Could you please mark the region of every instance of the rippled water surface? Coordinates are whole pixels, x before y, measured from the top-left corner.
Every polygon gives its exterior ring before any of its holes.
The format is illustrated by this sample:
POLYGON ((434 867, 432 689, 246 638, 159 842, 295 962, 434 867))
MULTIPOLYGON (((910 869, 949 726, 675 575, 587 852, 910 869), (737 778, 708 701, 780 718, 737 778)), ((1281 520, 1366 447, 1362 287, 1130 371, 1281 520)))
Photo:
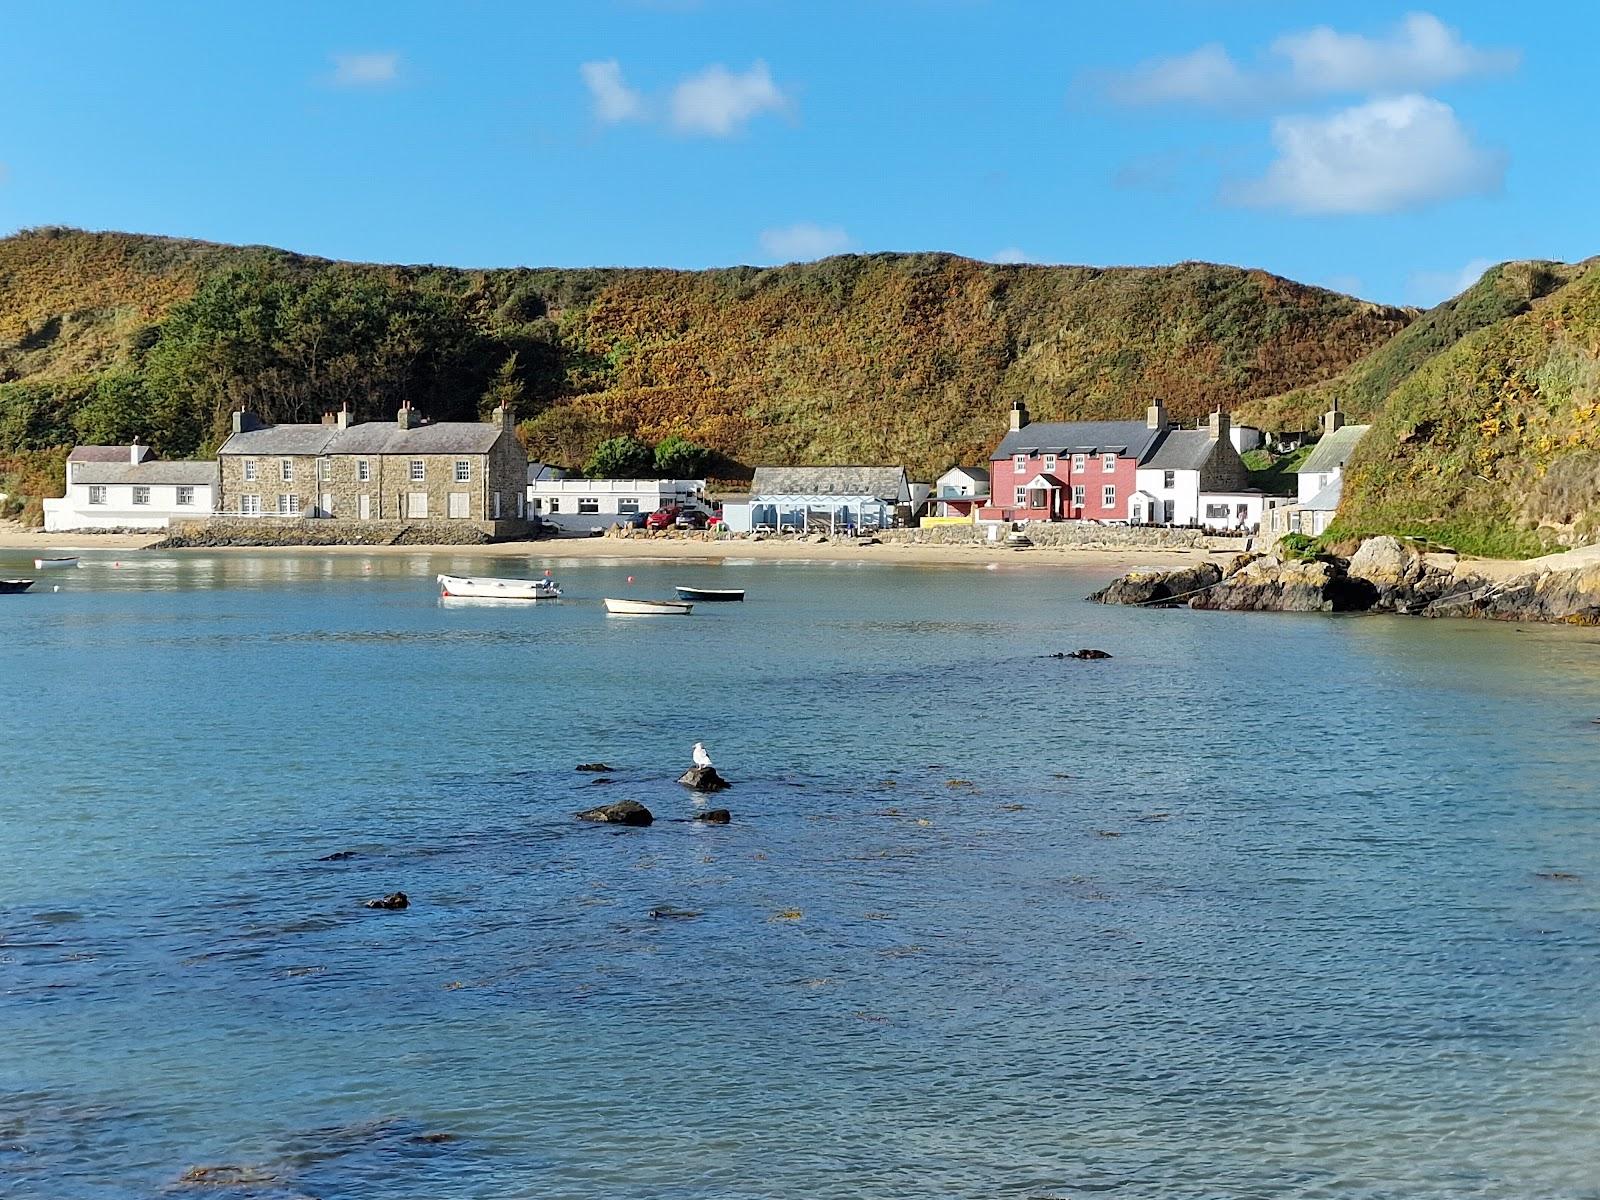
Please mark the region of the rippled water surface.
MULTIPOLYGON (((1600 724, 1600 634, 1388 618, 1331 619, 1102 609, 1079 600, 1103 577, 1065 570, 550 562, 571 599, 539 608, 441 603, 432 574, 523 570, 469 556, 171 556, 101 552, 23 597, 0 597, 0 1194, 103 1199, 187 1193, 269 1197, 1258 1197, 1600 1198, 1600 724), (607 619, 599 596, 664 594, 678 582, 750 589, 746 605, 701 606, 690 619, 607 619), (692 799, 672 782, 700 738, 733 781, 729 827, 690 824, 692 799), (578 824, 576 809, 630 797, 658 814, 645 831, 578 824), (1111 650, 1107 663, 1043 659, 1080 645, 1111 650), (406 912, 366 911, 361 901, 403 888, 406 912), (612 765, 609 784, 572 768, 594 759, 612 765)), ((33 573, 12 553, 0 574, 33 573)))

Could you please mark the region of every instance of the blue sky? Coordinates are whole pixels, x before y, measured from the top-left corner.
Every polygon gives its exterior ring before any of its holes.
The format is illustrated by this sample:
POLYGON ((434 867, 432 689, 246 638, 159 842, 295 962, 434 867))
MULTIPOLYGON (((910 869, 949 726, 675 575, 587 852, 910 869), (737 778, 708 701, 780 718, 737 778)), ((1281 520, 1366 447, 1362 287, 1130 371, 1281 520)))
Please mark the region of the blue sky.
POLYGON ((1600 17, 1588 3, 1407 5, 1248 0, 1095 3, 989 0, 587 0, 583 3, 444 2, 219 4, 64 1, 56 5, 8 5, 0 61, 0 230, 53 223, 276 245, 329 257, 468 265, 719 265, 786 261, 845 250, 947 250, 976 257, 1106 265, 1208 260, 1252 266, 1389 302, 1434 303, 1491 262, 1520 257, 1579 258, 1598 253, 1600 90, 1590 70, 1600 17))

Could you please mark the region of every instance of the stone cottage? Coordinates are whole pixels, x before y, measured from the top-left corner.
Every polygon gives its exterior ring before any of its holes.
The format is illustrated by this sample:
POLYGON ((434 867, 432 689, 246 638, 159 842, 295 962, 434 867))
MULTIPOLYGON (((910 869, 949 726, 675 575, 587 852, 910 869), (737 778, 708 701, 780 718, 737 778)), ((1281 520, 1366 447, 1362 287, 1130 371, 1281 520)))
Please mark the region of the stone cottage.
POLYGON ((525 533, 526 456, 516 437, 514 414, 502 405, 491 422, 427 422, 408 405, 400 409, 394 422, 350 423, 347 410, 326 415, 320 424, 265 424, 247 411, 234 413, 234 431, 218 452, 221 479, 215 508, 219 516, 270 519, 327 519, 382 522, 466 521, 499 538, 525 533))

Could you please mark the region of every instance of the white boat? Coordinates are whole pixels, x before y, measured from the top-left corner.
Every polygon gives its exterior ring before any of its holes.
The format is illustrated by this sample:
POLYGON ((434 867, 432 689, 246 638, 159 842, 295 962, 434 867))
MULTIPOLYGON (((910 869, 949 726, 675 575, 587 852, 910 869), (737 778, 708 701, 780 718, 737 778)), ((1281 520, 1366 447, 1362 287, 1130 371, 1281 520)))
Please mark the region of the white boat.
POLYGON ((559 599, 562 593, 554 582, 547 579, 531 580, 485 577, 456 577, 440 573, 437 577, 443 597, 513 600, 536 600, 559 599))
POLYGON ((608 614, 623 615, 689 615, 693 607, 692 603, 679 600, 648 600, 604 598, 604 605, 608 614))
POLYGON ((56 557, 34 558, 35 568, 39 570, 54 569, 75 568, 79 566, 79 559, 75 557, 62 557, 56 557))
POLYGON ((741 589, 710 589, 679 585, 674 588, 680 600, 711 602, 742 602, 745 598, 745 591, 741 589))

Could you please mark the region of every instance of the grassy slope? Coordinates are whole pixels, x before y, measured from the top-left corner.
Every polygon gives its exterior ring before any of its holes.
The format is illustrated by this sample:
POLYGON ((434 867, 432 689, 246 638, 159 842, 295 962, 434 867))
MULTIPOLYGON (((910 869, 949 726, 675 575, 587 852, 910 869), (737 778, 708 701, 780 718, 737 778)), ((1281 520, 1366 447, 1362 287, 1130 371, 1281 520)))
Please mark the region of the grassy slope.
MULTIPOLYGON (((773 269, 739 268, 701 272, 357 267, 449 295, 491 344, 548 340, 549 353, 530 370, 527 436, 532 449, 569 462, 610 432, 681 433, 724 452, 736 467, 763 462, 903 462, 924 478, 957 461, 981 460, 1003 429, 1010 400, 1025 398, 1038 417, 1134 416, 1158 396, 1182 419, 1332 379, 1405 326, 1412 315, 1252 271, 1193 263, 1155 270, 989 265, 944 254, 851 256, 773 269)), ((38 230, 0 241, 0 426, 8 388, 49 381, 71 406, 99 372, 136 361, 167 312, 212 274, 261 256, 308 274, 332 265, 278 251, 117 234, 38 230)))

